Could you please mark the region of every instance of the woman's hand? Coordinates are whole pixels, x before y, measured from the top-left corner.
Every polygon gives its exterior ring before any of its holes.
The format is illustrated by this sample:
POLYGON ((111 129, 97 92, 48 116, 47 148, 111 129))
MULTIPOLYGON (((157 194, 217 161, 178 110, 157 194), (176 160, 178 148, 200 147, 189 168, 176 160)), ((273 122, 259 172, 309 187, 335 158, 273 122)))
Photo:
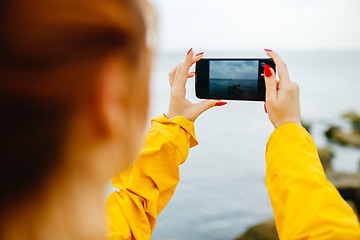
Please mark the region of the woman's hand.
POLYGON ((178 65, 169 73, 169 81, 171 88, 170 100, 169 107, 168 111, 166 115, 168 119, 178 116, 183 116, 189 120, 194 122, 199 115, 205 111, 215 106, 221 106, 227 104, 219 100, 205 100, 199 103, 192 103, 185 98, 186 92, 186 86, 187 79, 195 76, 195 72, 189 73, 190 67, 195 63, 201 59, 203 53, 197 54, 195 57, 192 49, 191 48, 185 59, 185 62, 178 65))
POLYGON ((289 75, 287 67, 285 63, 278 54, 270 50, 266 50, 267 55, 274 60, 277 67, 280 80, 276 80, 276 75, 273 69, 269 65, 265 65, 264 70, 265 75, 266 93, 266 107, 268 114, 270 120, 274 126, 276 128, 285 123, 291 122, 301 125, 300 103, 299 98, 299 87, 296 83, 291 81, 289 75))

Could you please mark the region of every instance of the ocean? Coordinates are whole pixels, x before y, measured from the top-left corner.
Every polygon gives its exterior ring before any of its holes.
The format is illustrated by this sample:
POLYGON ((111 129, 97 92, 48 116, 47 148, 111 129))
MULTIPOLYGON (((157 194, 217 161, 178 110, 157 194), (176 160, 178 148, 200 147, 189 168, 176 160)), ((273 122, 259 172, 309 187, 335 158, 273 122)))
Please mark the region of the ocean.
MULTIPOLYGON (((191 149, 187 161, 180 167, 181 179, 173 198, 158 218, 152 240, 178 239, 183 240, 228 240, 233 239, 242 233, 249 227, 262 221, 273 217, 272 210, 265 183, 265 149, 266 143, 274 128, 268 119, 262 102, 228 101, 228 105, 211 109, 199 117, 195 123, 195 128, 199 145, 191 149)), ((360 52, 352 52, 306 51, 304 52, 280 52, 287 64, 292 80, 297 82, 300 86, 302 118, 312 126, 311 133, 318 147, 330 146, 334 150, 336 155, 333 164, 335 170, 347 172, 357 171, 360 157, 360 150, 352 147, 341 147, 327 142, 323 132, 330 126, 335 125, 349 128, 348 123, 340 116, 346 112, 352 110, 360 113, 360 52)), ((185 51, 163 53, 158 55, 155 62, 152 80, 150 119, 167 111, 169 96, 168 72, 176 65, 184 59, 185 51)), ((256 52, 239 52, 230 53, 224 52, 207 52, 205 57, 267 57, 256 52)), ((187 96, 191 101, 198 102, 194 92, 194 79, 189 79, 187 86, 187 96)))

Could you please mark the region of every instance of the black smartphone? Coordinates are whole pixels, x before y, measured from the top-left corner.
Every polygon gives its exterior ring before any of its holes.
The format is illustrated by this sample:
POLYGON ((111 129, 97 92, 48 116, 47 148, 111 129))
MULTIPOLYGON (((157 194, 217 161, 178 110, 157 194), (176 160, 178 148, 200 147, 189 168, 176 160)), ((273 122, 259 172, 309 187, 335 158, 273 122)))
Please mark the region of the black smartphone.
POLYGON ((224 59, 216 58, 204 58, 196 63, 195 86, 197 97, 203 99, 213 99, 236 100, 261 101, 265 101, 264 65, 266 64, 275 70, 275 64, 273 60, 269 58, 261 58, 255 59, 248 58, 244 59, 222 58, 224 59))

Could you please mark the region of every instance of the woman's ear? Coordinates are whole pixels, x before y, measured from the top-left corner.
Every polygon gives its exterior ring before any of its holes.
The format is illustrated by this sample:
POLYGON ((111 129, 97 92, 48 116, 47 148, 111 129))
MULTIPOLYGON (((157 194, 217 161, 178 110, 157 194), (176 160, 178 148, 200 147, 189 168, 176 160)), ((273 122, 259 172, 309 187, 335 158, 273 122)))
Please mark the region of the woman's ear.
POLYGON ((120 59, 116 57, 109 57, 103 62, 96 78, 93 93, 93 105, 92 113, 94 121, 95 129, 98 133, 104 137, 110 137, 112 138, 119 134, 120 129, 126 125, 126 116, 127 114, 123 99, 124 99, 126 92, 126 68, 122 66, 120 59))

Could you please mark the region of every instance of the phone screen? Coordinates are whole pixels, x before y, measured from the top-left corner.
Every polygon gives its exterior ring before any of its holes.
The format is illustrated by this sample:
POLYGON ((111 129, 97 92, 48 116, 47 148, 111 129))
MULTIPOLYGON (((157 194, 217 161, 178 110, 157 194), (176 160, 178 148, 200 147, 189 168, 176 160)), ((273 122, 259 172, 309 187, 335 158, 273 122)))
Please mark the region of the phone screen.
POLYGON ((217 60, 209 62, 209 94, 214 98, 218 98, 220 99, 225 97, 229 98, 256 99, 258 98, 258 87, 259 65, 259 61, 255 60, 232 61, 226 60, 217 60))

